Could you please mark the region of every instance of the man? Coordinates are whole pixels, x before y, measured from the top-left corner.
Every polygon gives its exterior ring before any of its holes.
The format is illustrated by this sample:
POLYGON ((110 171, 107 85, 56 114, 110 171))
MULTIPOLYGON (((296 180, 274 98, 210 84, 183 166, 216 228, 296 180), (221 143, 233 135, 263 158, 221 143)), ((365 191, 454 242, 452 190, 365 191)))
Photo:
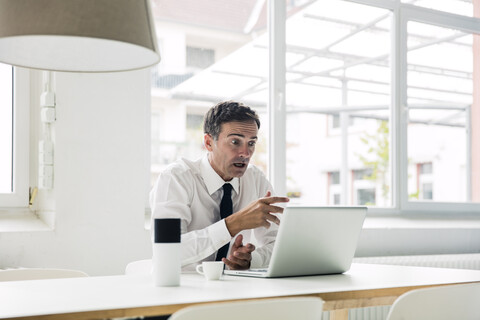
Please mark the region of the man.
POLYGON ((159 177, 150 195, 153 218, 164 218, 181 217, 182 266, 184 270, 193 270, 194 266, 204 260, 221 260, 231 269, 247 269, 251 267, 263 267, 268 265, 280 219, 275 214, 283 212, 283 208, 274 204, 289 201, 286 197, 272 197, 272 187, 261 171, 249 162, 255 150, 260 122, 257 113, 241 103, 230 101, 220 103, 208 110, 204 120, 204 145, 208 152, 206 156, 196 161, 180 160, 169 166, 159 177), (230 215, 222 218, 220 207, 225 192, 231 193, 230 215))

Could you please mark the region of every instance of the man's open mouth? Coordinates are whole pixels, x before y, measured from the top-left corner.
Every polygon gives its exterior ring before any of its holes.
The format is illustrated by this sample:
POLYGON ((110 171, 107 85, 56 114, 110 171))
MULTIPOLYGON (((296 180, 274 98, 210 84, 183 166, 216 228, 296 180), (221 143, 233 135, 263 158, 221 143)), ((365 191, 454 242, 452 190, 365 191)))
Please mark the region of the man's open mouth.
POLYGON ((246 165, 246 163, 234 163, 234 166, 240 168, 244 168, 246 165))

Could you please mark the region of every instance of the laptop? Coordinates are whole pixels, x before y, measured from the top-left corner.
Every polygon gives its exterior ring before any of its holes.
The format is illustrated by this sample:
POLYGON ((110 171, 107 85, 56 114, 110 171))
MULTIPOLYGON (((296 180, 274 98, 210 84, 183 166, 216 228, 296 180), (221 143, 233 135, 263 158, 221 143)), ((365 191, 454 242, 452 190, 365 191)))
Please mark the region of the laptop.
POLYGON ((337 274, 346 272, 350 268, 367 210, 367 207, 309 207, 287 206, 282 215, 279 228, 268 268, 243 270, 224 270, 225 274, 232 275, 271 278, 276 277, 302 276, 311 275, 337 274))

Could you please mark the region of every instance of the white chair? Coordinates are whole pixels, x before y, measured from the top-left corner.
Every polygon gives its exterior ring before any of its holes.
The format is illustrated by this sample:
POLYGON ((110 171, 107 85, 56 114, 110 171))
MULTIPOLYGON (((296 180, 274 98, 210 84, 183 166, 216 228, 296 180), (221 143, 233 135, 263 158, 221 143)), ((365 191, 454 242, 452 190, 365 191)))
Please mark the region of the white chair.
POLYGON ((151 274, 152 270, 152 261, 151 259, 147 259, 145 260, 140 260, 131 262, 126 266, 125 273, 126 275, 139 274, 151 274))
POLYGON ((225 319, 232 320, 257 319, 268 320, 294 320, 298 319, 307 320, 318 320, 322 318, 323 304, 323 300, 315 297, 295 297, 293 298, 283 298, 256 300, 238 301, 233 302, 217 303, 193 306, 182 309, 174 313, 168 320, 221 320, 225 319))
POLYGON ((77 270, 64 269, 30 268, 21 268, 17 269, 12 269, 0 270, 0 282, 11 281, 32 280, 47 279, 64 278, 85 277, 89 276, 85 272, 77 270))
POLYGON ((480 319, 480 283, 471 284, 450 285, 414 290, 410 291, 400 296, 393 304, 387 317, 387 320, 423 320, 427 319, 444 320, 458 319, 467 320, 480 319))

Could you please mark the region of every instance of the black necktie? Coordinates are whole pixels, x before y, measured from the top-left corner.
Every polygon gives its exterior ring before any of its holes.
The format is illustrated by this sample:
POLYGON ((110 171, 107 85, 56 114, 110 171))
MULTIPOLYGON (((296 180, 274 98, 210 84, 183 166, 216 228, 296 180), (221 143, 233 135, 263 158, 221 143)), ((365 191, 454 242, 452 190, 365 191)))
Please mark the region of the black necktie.
MULTIPOLYGON (((226 218, 227 217, 233 213, 233 208, 232 199, 231 195, 232 185, 228 183, 227 183, 223 185, 223 188, 224 192, 220 205, 220 215, 222 219, 226 218)), ((222 258, 226 257, 229 247, 229 243, 228 243, 218 250, 216 258, 216 261, 221 261, 222 258)))

